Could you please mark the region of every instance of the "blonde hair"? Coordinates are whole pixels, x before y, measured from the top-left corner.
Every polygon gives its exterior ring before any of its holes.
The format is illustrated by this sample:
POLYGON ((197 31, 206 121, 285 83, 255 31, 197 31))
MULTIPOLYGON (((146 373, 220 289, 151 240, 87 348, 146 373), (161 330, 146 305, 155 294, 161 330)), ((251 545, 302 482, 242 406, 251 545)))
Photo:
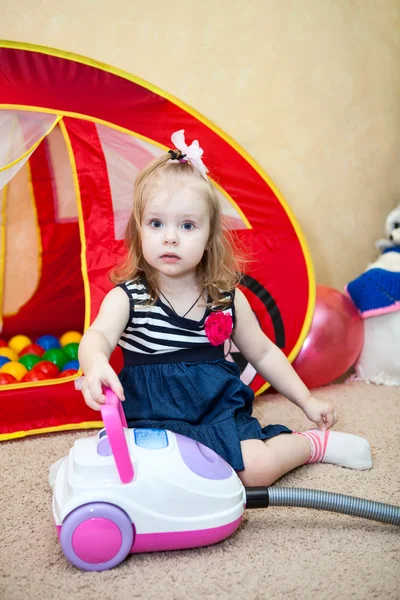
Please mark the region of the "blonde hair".
POLYGON ((210 237, 202 259, 197 267, 197 282, 201 290, 211 297, 211 306, 215 307, 229 301, 223 292, 231 292, 238 283, 245 260, 243 250, 239 250, 238 245, 229 231, 222 223, 220 202, 215 189, 209 181, 204 179, 191 162, 180 162, 171 160, 171 154, 167 154, 155 160, 140 172, 135 182, 132 212, 127 225, 125 236, 125 242, 127 253, 122 263, 111 272, 110 278, 113 283, 123 283, 143 276, 146 281, 151 298, 154 303, 159 295, 157 283, 157 270, 150 266, 143 256, 140 230, 146 205, 160 188, 167 177, 176 186, 189 185, 195 188, 208 201, 210 212, 210 237))

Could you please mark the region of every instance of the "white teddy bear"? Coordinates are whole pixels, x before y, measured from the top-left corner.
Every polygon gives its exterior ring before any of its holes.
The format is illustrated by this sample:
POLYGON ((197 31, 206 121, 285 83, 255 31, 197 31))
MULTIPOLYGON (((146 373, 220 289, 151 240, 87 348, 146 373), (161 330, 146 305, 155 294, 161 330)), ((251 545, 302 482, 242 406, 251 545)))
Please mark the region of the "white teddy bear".
POLYGON ((381 239, 376 242, 376 247, 382 252, 387 249, 395 247, 400 245, 400 204, 392 211, 391 211, 387 217, 385 224, 386 239, 381 239))
POLYGON ((365 272, 347 285, 347 291, 364 320, 364 344, 360 355, 355 365, 355 370, 358 378, 371 383, 400 387, 400 213, 400 205, 388 214, 385 224, 386 238, 377 241, 376 246, 382 253, 374 263, 368 265, 365 272))

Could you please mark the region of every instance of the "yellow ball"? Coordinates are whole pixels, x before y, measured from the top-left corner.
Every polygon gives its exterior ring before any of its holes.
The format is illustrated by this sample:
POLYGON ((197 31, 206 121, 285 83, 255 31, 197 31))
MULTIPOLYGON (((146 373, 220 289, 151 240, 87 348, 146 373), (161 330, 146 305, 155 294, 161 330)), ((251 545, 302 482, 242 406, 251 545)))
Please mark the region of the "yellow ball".
POLYGON ((9 347, 15 351, 18 355, 26 346, 32 344, 32 340, 28 337, 24 335, 15 335, 10 339, 8 343, 9 347))
POLYGON ((8 347, 0 347, 0 356, 5 356, 5 357, 10 359, 10 361, 18 361, 18 356, 16 352, 10 348, 8 347))
POLYGON ((19 381, 23 378, 27 371, 26 367, 21 363, 15 361, 11 361, 9 362, 4 364, 0 369, 1 372, 7 373, 13 376, 19 381))
POLYGON ((82 334, 76 331, 68 331, 61 336, 60 339, 61 346, 63 347, 71 343, 77 343, 79 344, 82 338, 82 334))

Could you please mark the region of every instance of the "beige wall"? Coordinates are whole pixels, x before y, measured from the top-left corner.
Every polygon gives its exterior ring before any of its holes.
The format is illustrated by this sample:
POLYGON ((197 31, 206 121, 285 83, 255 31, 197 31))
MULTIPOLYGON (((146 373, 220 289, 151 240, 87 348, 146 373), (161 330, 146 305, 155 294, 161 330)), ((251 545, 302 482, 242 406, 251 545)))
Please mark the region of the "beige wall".
POLYGON ((316 270, 317 282, 340 288, 363 271, 367 263, 376 257, 374 242, 383 235, 383 225, 387 212, 400 203, 400 0, 394 0, 185 0, 34 0, 2 0, 0 38, 50 46, 94 58, 135 74, 176 96, 218 125, 248 151, 269 175, 290 204, 308 239, 316 270))

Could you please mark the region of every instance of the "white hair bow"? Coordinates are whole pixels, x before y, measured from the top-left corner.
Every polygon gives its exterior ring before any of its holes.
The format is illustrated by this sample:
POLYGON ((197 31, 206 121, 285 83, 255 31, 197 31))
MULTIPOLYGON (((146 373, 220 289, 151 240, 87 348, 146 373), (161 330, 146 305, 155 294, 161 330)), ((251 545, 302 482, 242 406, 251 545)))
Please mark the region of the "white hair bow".
POLYGON ((185 130, 180 130, 173 133, 171 137, 171 140, 175 147, 184 155, 182 158, 184 161, 188 161, 200 172, 203 177, 207 180, 207 174, 208 170, 202 161, 203 149, 199 145, 198 140, 194 140, 189 147, 185 142, 185 135, 184 137, 185 130))

